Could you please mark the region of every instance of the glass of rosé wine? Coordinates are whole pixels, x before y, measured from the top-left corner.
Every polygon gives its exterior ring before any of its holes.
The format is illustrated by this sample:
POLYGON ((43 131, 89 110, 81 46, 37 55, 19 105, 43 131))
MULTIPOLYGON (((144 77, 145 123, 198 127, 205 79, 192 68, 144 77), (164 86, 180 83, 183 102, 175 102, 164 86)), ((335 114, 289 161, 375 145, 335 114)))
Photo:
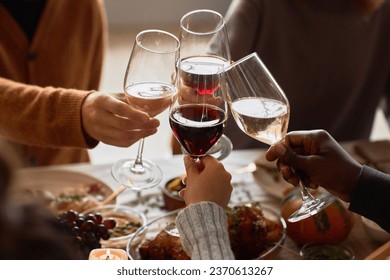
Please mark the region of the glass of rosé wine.
MULTIPOLYGON (((266 144, 271 145, 283 139, 287 132, 290 114, 290 108, 288 100, 286 96, 256 53, 252 53, 225 68, 224 76, 227 96, 226 96, 232 115, 240 129, 249 136, 257 140, 266 144)), ((311 193, 307 190, 301 179, 299 186, 303 202, 302 206, 288 218, 289 222, 295 222, 306 218, 317 213, 332 203, 335 198, 328 193, 318 198, 314 198, 311 193)), ((293 171, 300 176, 298 169, 293 171)))
MULTIPOLYGON (((137 109, 146 112, 150 117, 154 117, 168 108, 171 102, 171 98, 177 93, 176 78, 180 44, 178 38, 170 33, 160 30, 146 30, 137 34, 127 67, 124 82, 124 90, 128 103, 137 109)), ((143 137, 139 142, 139 146, 137 156, 133 158, 120 160, 112 166, 111 171, 114 178, 123 185, 137 191, 155 186, 159 184, 162 178, 162 171, 155 163, 142 157, 144 142, 143 137)))

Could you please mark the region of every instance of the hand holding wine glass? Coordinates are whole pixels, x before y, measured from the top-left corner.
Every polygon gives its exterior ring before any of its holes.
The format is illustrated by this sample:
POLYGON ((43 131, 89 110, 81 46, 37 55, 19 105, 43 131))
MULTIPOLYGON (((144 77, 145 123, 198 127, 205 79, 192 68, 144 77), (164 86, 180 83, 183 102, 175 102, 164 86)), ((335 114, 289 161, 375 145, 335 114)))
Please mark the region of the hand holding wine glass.
MULTIPOLYGON (((137 109, 147 113, 150 117, 154 117, 170 106, 172 96, 177 93, 176 82, 177 62, 179 58, 179 40, 173 35, 167 32, 160 30, 146 30, 139 33, 136 38, 126 71, 124 82, 124 89, 128 103, 137 109)), ((141 137, 136 158, 119 160, 112 167, 112 174, 115 179, 123 185, 135 190, 140 190, 156 186, 162 180, 162 173, 160 168, 153 162, 142 158, 144 139, 141 137)))
POLYGON ((188 156, 183 157, 186 171, 188 177, 187 182, 188 186, 180 191, 180 196, 183 198, 187 205, 199 203, 207 201, 215 203, 225 209, 230 201, 232 189, 231 181, 232 177, 230 173, 226 171, 222 163, 213 157, 206 155, 201 159, 204 169, 200 170, 194 161, 188 156))
MULTIPOLYGON (((226 92, 228 93, 226 97, 233 116, 237 124, 243 132, 261 142, 271 145, 280 141, 285 137, 288 127, 290 113, 290 109, 288 100, 284 93, 262 62, 256 53, 252 53, 229 66, 225 69, 224 76, 226 80, 226 92)), ((300 180, 299 186, 303 202, 302 207, 289 217, 289 222, 295 222, 301 220, 317 213, 332 203, 336 199, 332 196, 328 195, 318 198, 313 197, 300 180)), ((295 170, 298 177, 300 170, 295 170)))

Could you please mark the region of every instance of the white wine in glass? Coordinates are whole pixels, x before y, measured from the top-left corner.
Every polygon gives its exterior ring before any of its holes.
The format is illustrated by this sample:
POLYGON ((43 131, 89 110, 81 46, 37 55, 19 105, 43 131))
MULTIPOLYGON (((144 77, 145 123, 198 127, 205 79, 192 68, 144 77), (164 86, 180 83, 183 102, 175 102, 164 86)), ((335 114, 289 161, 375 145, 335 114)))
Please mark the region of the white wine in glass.
POLYGON ((260 97, 251 97, 239 99, 231 103, 231 110, 234 117, 238 121, 237 124, 248 135, 264 143, 271 145, 283 139, 287 131, 289 120, 289 105, 283 102, 272 99, 260 97))
MULTIPOLYGON (((137 34, 136 38, 128 64, 124 81, 124 89, 128 103, 137 109, 146 112, 150 117, 154 117, 169 107, 172 96, 177 93, 176 81, 177 73, 177 65, 179 58, 180 41, 175 36, 165 31, 159 30, 146 30, 137 34)), ((134 158, 119 160, 113 165, 111 169, 113 177, 121 184, 137 191, 155 186, 159 184, 162 178, 162 171, 155 163, 149 160, 143 159, 142 155, 144 144, 144 138, 140 139, 137 156, 134 158)))
MULTIPOLYGON (((224 74, 226 89, 228 103, 233 116, 237 124, 243 132, 257 140, 270 145, 280 141, 284 138, 287 132, 290 114, 290 109, 288 100, 286 96, 255 52, 226 67, 224 74)), ((302 206, 287 219, 291 222, 295 222, 306 218, 317 213, 335 201, 334 197, 328 194, 318 198, 313 197, 300 180, 299 187, 303 202, 302 206)), ((295 171, 298 176, 299 172, 295 171)))

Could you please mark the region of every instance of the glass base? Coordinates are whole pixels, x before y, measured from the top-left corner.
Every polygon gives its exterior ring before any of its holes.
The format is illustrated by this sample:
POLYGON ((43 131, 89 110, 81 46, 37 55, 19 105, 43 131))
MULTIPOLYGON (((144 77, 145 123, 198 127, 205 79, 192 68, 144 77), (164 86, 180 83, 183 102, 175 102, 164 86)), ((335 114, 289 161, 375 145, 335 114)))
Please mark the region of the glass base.
POLYGON ((157 186, 161 182, 162 178, 162 172, 160 168, 153 162, 148 160, 143 160, 143 165, 135 165, 135 158, 133 159, 126 159, 120 160, 113 165, 111 169, 112 175, 116 181, 125 186, 129 188, 137 191, 157 186))
POLYGON ((172 236, 179 237, 180 237, 180 234, 178 229, 175 223, 170 223, 172 224, 167 225, 165 229, 164 229, 166 233, 167 233, 172 236))
POLYGON ((334 196, 327 194, 324 195, 319 197, 314 199, 315 200, 308 200, 304 201, 302 207, 289 216, 288 220, 290 222, 296 222, 304 219, 316 214, 334 202, 336 199, 334 196))
MULTIPOLYGON (((220 160, 220 161, 224 159, 230 154, 233 149, 233 145, 231 141, 227 136, 223 135, 218 140, 209 150, 206 154, 214 156, 216 159, 220 160)), ((181 149, 183 154, 188 154, 188 153, 182 146, 181 149)))

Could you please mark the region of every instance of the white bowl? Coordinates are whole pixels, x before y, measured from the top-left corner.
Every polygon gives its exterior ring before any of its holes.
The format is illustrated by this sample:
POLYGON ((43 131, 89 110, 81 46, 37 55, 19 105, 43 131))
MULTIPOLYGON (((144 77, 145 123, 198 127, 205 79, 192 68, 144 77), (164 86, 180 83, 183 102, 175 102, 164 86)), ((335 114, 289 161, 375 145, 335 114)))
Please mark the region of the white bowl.
MULTIPOLYGON (((91 208, 83 212, 85 214, 93 213, 91 214, 99 213, 103 216, 103 220, 110 218, 114 218, 116 221, 116 225, 113 230, 109 230, 111 237, 107 240, 101 240, 100 242, 103 248, 116 248, 125 249, 128 241, 130 239, 134 236, 137 231, 137 226, 131 226, 131 230, 123 230, 119 231, 119 227, 127 227, 127 223, 135 224, 139 223, 138 229, 143 227, 147 222, 146 216, 143 213, 136 211, 130 207, 122 205, 105 205, 91 208), (121 235, 121 232, 126 232, 126 231, 130 233, 121 235), (115 233, 116 236, 114 236, 114 231, 115 233)), ((136 241, 141 242, 143 236, 142 232, 139 232, 136 241)))
POLYGON ((371 237, 373 240, 379 243, 383 244, 388 241, 390 241, 390 233, 389 233, 383 229, 377 224, 369 219, 362 216, 362 218, 361 216, 362 222, 367 232, 371 237))

